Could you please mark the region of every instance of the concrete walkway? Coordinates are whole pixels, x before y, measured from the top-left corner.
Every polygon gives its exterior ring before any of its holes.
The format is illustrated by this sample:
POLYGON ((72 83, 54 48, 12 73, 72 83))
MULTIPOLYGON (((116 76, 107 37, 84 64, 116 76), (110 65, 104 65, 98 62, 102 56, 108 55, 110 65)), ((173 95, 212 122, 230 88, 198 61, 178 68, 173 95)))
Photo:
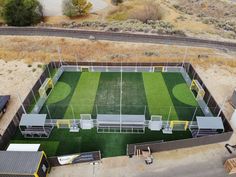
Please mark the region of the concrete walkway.
MULTIPOLYGON (((44 16, 62 16, 63 14, 62 10, 63 0, 39 0, 43 7, 43 10, 44 16)), ((109 5, 103 0, 89 0, 93 5, 93 6, 90 12, 96 12, 101 10, 107 7, 109 5)))

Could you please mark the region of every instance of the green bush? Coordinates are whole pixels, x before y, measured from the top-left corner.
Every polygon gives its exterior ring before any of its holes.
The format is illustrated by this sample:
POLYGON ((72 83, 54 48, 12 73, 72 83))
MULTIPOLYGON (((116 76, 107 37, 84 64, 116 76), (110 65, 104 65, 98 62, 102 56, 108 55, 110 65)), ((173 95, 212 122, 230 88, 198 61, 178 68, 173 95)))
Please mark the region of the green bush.
POLYGON ((4 0, 0 0, 0 17, 4 16, 3 15, 3 10, 4 4, 4 0))
POLYGON ((43 17, 42 8, 41 4, 36 0, 5 0, 4 6, 3 9, 3 17, 5 21, 8 25, 17 26, 28 26, 30 25, 39 23, 43 17))

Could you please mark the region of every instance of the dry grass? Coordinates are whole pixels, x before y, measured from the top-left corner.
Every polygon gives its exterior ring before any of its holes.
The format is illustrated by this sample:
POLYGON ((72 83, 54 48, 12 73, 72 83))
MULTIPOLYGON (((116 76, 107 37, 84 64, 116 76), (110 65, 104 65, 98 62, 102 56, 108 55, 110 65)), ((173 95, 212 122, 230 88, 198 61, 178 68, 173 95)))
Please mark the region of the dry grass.
MULTIPOLYGON (((217 29, 213 24, 207 24, 203 23, 201 19, 196 16, 203 12, 200 5, 195 9, 195 4, 200 4, 198 1, 194 2, 187 0, 172 0, 174 1, 166 0, 150 0, 159 4, 161 9, 160 14, 161 20, 168 22, 173 25, 175 29, 183 31, 190 36, 200 36, 198 37, 217 39, 221 36, 221 39, 228 38, 229 41, 231 37, 231 33, 217 29), (188 14, 181 11, 175 8, 174 9, 174 4, 181 4, 180 7, 187 6, 186 8, 190 9, 189 11, 193 13, 193 15, 188 14)), ((145 1, 135 0, 127 0, 114 9, 109 12, 107 19, 112 20, 126 20, 129 18, 136 18, 142 20, 145 15, 143 9, 145 9, 145 1)), ((215 3, 216 10, 221 16, 227 11, 223 11, 224 7, 220 7, 220 3, 215 3)), ((205 13, 209 13, 214 16, 214 10, 209 11, 208 9, 203 11, 205 13)), ((208 0, 203 0, 208 2, 212 5, 213 3, 208 0)), ((225 5, 227 10, 230 5, 225 5)), ((229 8, 233 10, 233 7, 229 8)), ((213 0, 216 1, 218 0, 213 0)))
POLYGON ((164 13, 160 7, 159 0, 146 0, 142 1, 138 0, 127 0, 120 4, 115 8, 109 11, 107 18, 107 19, 112 20, 126 20, 131 18, 132 19, 137 19, 141 21, 146 22, 148 18, 148 20, 160 20, 162 17, 163 13, 164 13))
POLYGON ((236 67, 235 54, 227 54, 222 51, 206 48, 188 47, 186 58, 184 56, 186 47, 180 46, 173 46, 153 44, 130 43, 99 41, 80 40, 76 39, 67 38, 45 37, 20 37, 0 36, 0 59, 3 59, 7 61, 24 59, 28 64, 36 61, 46 63, 52 60, 59 60, 58 48, 61 48, 61 56, 64 60, 71 61, 110 61, 137 62, 146 61, 146 62, 169 61, 187 61, 204 66, 214 63, 222 65, 223 64, 229 66, 236 67), (155 52, 160 55, 146 56, 146 52, 155 52), (198 55, 204 55, 205 57, 199 59, 198 55))

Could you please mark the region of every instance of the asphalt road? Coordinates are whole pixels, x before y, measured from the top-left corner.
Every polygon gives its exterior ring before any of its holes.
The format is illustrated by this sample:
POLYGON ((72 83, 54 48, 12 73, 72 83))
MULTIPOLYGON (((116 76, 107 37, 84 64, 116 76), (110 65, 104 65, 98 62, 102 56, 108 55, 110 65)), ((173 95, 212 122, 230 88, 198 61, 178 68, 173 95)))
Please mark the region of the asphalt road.
POLYGON ((28 27, 0 27, 0 35, 15 35, 38 36, 44 36, 67 37, 85 39, 89 39, 92 35, 97 40, 121 41, 125 42, 148 43, 162 44, 175 45, 190 46, 201 47, 205 47, 219 49, 232 51, 236 51, 236 43, 208 40, 196 38, 184 37, 173 36, 163 35, 151 35, 145 34, 123 33, 108 32, 96 31, 92 31, 72 29, 54 28, 48 28, 28 27))

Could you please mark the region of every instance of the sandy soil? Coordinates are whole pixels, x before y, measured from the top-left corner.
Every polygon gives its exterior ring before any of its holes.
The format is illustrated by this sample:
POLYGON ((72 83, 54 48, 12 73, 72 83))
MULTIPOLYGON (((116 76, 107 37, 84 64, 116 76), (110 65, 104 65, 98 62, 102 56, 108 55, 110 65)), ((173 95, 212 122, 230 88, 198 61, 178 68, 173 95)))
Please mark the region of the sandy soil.
POLYGON ((18 95, 20 96, 22 100, 26 97, 32 86, 41 73, 42 69, 37 67, 38 63, 34 62, 30 68, 29 65, 22 61, 11 61, 5 62, 4 60, 0 60, 0 95, 11 95, 11 98, 8 107, 7 111, 0 120, 0 134, 4 134, 3 133, 11 121, 12 117, 14 116, 18 109, 20 105, 20 101, 19 100, 18 95), (34 72, 32 71, 35 70, 34 72))
POLYGON ((224 107, 224 112, 226 116, 230 119, 231 116, 233 112, 233 108, 229 102, 231 98, 233 92, 236 87, 236 68, 222 65, 217 65, 213 64, 212 66, 207 68, 199 66, 197 64, 196 69, 200 76, 203 80, 206 85, 211 92, 215 99, 217 100, 218 104, 223 105, 224 101, 225 103, 223 107, 224 107))

